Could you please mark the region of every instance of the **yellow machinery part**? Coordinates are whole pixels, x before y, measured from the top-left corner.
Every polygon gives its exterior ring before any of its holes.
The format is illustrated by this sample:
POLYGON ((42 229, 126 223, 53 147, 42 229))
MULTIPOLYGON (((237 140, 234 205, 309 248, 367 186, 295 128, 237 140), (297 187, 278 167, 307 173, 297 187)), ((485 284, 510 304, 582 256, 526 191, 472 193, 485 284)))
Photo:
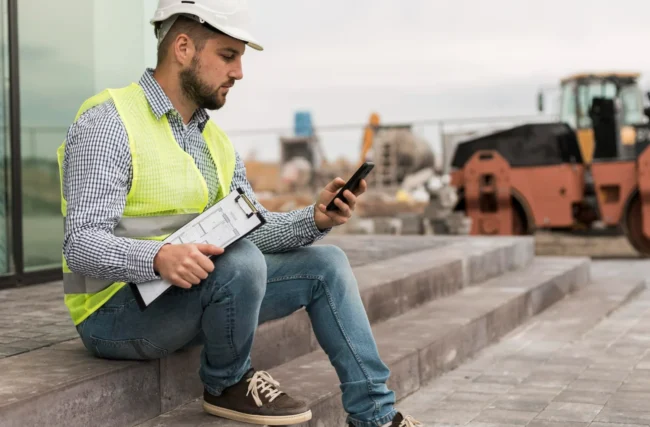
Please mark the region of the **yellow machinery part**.
POLYGON ((577 137, 583 159, 583 163, 586 165, 591 164, 593 159, 595 138, 593 129, 589 128, 590 129, 577 129, 577 137))

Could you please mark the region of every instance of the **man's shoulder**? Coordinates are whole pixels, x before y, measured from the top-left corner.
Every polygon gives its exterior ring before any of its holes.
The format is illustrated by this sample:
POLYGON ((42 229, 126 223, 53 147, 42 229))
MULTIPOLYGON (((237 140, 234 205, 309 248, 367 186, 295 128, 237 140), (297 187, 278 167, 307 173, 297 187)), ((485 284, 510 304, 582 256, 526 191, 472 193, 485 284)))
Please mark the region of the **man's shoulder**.
POLYGON ((70 126, 67 133, 67 142, 78 142, 90 138, 95 139, 99 136, 103 136, 115 140, 121 140, 125 139, 127 134, 122 121, 113 101, 110 99, 89 109, 81 114, 70 126))
POLYGON ((93 107, 82 113, 76 121, 72 123, 71 127, 85 127, 91 125, 96 125, 104 123, 122 123, 118 112, 112 99, 109 99, 104 102, 93 107))

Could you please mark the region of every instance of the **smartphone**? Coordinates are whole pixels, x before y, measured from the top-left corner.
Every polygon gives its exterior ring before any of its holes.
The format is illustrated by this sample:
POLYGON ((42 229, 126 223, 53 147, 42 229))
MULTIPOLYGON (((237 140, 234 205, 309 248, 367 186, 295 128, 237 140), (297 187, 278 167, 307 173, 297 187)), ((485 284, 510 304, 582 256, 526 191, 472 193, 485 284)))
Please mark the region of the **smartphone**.
POLYGON ((347 201, 343 195, 346 190, 355 191, 359 185, 361 180, 365 178, 374 167, 374 162, 364 162, 349 180, 345 184, 339 191, 337 194, 327 206, 325 210, 331 211, 335 210, 339 210, 338 206, 333 202, 338 198, 347 204, 347 201))

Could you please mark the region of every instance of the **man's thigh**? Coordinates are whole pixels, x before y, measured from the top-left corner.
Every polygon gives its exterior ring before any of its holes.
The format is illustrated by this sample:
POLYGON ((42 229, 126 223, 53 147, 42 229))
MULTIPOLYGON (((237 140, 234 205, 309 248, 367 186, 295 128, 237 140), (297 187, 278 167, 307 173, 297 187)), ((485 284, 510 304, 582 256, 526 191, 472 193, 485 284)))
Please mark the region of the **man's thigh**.
POLYGON ((161 358, 181 348, 197 337, 200 332, 202 311, 200 287, 196 286, 189 290, 173 287, 145 310, 141 311, 129 286, 125 286, 104 305, 81 324, 78 328, 84 344, 90 352, 100 357, 114 359, 134 359, 139 360, 161 358))
POLYGON ((312 300, 316 286, 334 274, 338 274, 351 268, 348 260, 343 251, 336 246, 328 245, 315 245, 277 254, 265 254, 267 265, 267 287, 260 311, 259 323, 262 323, 287 316, 299 309, 308 305, 312 300))

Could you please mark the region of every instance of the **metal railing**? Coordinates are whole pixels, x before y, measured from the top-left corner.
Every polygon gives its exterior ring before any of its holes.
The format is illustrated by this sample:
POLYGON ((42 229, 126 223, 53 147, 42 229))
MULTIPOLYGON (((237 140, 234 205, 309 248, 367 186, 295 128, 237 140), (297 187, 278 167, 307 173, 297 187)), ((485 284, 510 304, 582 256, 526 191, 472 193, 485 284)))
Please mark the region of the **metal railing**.
MULTIPOLYGON (((517 124, 557 121, 558 117, 554 115, 521 115, 519 116, 468 117, 436 119, 421 119, 382 123, 382 125, 408 124, 417 132, 426 134, 426 138, 431 145, 433 149, 445 159, 449 158, 449 146, 444 146, 449 135, 466 134, 519 125, 517 124)), ((64 140, 68 127, 58 126, 29 126, 21 128, 21 142, 22 156, 23 160, 32 159, 56 161, 55 151, 64 140)), ((237 137, 245 138, 260 137, 266 136, 275 138, 279 148, 279 137, 292 135, 293 131, 290 127, 282 127, 270 128, 234 129, 230 130, 223 128, 237 146, 237 137)), ((315 133, 322 137, 333 133, 349 131, 358 131, 360 136, 367 123, 359 122, 358 123, 328 124, 315 126, 315 133)), ((356 147, 350 153, 356 158, 358 151, 356 147)), ((327 145, 324 152, 327 156, 327 145)), ((360 147, 361 141, 360 137, 358 141, 360 147)))

